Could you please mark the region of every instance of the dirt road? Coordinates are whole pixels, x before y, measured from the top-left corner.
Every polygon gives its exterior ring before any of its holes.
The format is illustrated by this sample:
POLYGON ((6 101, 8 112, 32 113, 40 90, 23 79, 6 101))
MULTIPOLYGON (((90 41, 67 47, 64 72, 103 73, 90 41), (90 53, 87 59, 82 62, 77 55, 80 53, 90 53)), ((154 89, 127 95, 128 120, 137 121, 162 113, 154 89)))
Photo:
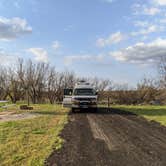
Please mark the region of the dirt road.
POLYGON ((53 166, 57 165, 60 166, 126 166, 166 166, 166 127, 161 126, 155 122, 147 122, 144 118, 125 112, 118 110, 102 108, 96 113, 89 113, 91 112, 71 114, 69 116, 69 122, 66 126, 61 135, 64 138, 65 142, 62 149, 58 151, 52 153, 47 160, 46 165, 53 166))

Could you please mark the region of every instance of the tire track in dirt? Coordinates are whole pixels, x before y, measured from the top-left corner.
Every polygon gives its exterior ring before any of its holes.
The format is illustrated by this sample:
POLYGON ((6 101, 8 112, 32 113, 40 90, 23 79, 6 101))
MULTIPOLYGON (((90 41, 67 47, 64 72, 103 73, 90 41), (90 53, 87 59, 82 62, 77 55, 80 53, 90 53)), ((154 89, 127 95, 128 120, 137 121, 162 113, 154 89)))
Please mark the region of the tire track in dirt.
POLYGON ((94 119, 93 119, 91 115, 87 115, 88 120, 91 128, 91 130, 95 139, 99 139, 104 141, 107 145, 110 150, 113 148, 111 144, 111 142, 109 138, 108 138, 97 124, 94 119))

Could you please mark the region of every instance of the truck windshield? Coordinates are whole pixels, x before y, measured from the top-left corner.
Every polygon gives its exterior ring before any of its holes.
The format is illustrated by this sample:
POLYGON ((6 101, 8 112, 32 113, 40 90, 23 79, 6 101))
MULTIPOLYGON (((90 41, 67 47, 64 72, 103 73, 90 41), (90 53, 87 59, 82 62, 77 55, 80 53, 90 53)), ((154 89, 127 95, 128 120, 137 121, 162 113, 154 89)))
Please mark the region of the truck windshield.
POLYGON ((95 95, 95 91, 92 89, 75 89, 74 91, 74 95, 95 95))

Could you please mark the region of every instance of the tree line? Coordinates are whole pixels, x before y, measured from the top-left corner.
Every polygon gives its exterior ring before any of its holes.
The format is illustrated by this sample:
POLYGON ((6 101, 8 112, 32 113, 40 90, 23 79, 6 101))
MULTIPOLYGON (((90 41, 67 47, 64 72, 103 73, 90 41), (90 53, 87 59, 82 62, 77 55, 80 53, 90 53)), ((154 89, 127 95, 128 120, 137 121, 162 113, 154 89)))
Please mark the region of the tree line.
POLYGON ((7 67, 1 66, 0 69, 0 99, 3 100, 9 99, 14 103, 21 100, 27 100, 35 104, 38 103, 50 102, 52 104, 56 101, 61 101, 63 97, 63 89, 69 87, 73 87, 75 83, 75 77, 73 72, 57 72, 56 69, 48 64, 44 63, 35 63, 30 60, 25 62, 21 59, 19 59, 17 63, 13 66, 5 66, 7 67))
POLYGON ((95 87, 98 92, 99 96, 99 101, 104 102, 108 101, 112 104, 158 104, 166 104, 166 58, 163 57, 157 65, 159 75, 156 79, 148 78, 144 78, 138 83, 136 88, 132 89, 126 84, 118 84, 111 80, 107 79, 101 79, 96 77, 90 78, 81 78, 77 77, 75 73, 70 71, 58 72, 55 67, 45 63, 35 63, 30 60, 25 62, 23 59, 19 59, 15 65, 11 66, 0 66, 0 100, 9 100, 13 103, 16 103, 18 101, 26 101, 30 102, 34 104, 39 103, 49 103, 53 104, 57 102, 61 102, 63 99, 63 89, 68 88, 73 88, 75 84, 78 80, 83 79, 91 83, 95 87))

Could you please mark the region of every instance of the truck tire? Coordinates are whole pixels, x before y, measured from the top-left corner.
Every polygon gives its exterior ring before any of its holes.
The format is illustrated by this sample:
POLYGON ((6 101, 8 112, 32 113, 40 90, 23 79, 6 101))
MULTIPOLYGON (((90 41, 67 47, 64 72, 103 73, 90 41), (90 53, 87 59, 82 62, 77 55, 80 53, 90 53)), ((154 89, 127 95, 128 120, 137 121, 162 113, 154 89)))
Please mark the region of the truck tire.
POLYGON ((73 109, 72 107, 72 113, 75 113, 76 112, 74 107, 73 109))
POLYGON ((95 112, 95 114, 98 110, 98 108, 93 108, 93 112, 95 112))

